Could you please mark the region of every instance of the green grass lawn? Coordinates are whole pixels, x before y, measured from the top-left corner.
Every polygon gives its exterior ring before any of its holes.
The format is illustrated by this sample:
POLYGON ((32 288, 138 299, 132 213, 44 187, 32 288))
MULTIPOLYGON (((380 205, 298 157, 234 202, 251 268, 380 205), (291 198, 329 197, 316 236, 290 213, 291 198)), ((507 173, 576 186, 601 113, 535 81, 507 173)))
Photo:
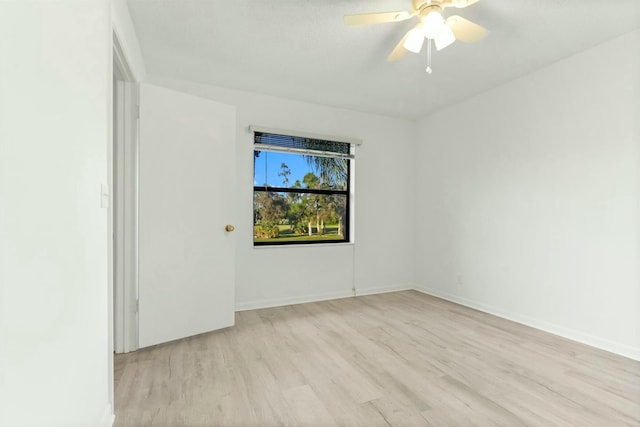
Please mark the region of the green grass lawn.
POLYGON ((269 239, 261 239, 255 238, 253 242, 277 242, 300 241, 312 241, 335 240, 342 240, 342 236, 335 234, 326 234, 321 236, 315 235, 310 236, 306 235, 292 235, 281 237, 269 239))
POLYGON ((337 240, 343 240, 343 237, 337 233, 338 228, 337 224, 325 225, 326 230, 325 234, 321 235, 313 234, 310 236, 307 234, 295 234, 289 225, 278 225, 280 232, 278 238, 254 238, 254 242, 278 242, 301 241, 314 241, 337 240))

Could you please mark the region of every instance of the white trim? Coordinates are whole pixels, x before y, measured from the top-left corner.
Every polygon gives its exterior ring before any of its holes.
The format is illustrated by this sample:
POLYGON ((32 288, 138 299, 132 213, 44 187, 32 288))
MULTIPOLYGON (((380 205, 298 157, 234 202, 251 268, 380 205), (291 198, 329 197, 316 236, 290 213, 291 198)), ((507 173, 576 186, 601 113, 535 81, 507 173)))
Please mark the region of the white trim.
POLYGON ((356 244, 351 241, 344 241, 346 242, 332 243, 304 244, 284 245, 262 245, 252 246, 252 249, 259 250, 287 249, 291 249, 300 250, 303 248, 309 248, 330 247, 336 247, 353 246, 356 244))
POLYGON ((351 159, 355 159, 355 156, 351 154, 346 154, 338 153, 330 151, 326 151, 307 149, 303 149, 288 147, 283 147, 275 145, 265 144, 254 144, 254 150, 259 151, 279 152, 286 153, 301 154, 311 156, 321 157, 336 158, 351 159))
POLYGON ((461 305, 468 307, 502 318, 556 335, 596 348, 620 355, 635 360, 640 361, 640 349, 598 337, 548 322, 504 310, 462 297, 431 288, 414 286, 414 290, 461 305))
POLYGON ((260 300, 236 303, 236 311, 243 311, 256 309, 269 308, 290 305, 330 300, 358 296, 381 294, 400 291, 412 290, 415 288, 410 284, 395 284, 387 286, 371 288, 357 289, 355 296, 353 290, 348 290, 337 292, 319 294, 297 297, 289 297, 269 299, 260 300))
POLYGON ((115 414, 113 413, 111 405, 109 403, 105 409, 103 415, 99 424, 100 427, 112 427, 115 421, 115 414))
POLYGON ((415 288, 410 284, 407 283, 403 284, 397 284, 379 287, 367 288, 355 288, 355 296, 360 296, 380 294, 402 291, 412 290, 415 288))
POLYGON ((116 226, 113 232, 115 248, 114 281, 114 344, 116 353, 126 353, 137 349, 137 294, 138 282, 137 278, 138 250, 137 234, 138 230, 138 185, 137 181, 138 167, 138 106, 139 102, 138 89, 116 36, 114 32, 114 76, 118 76, 114 88, 117 93, 113 123, 118 127, 114 133, 113 186, 114 199, 112 205, 114 218, 116 226))
POLYGON ((124 350, 125 322, 124 307, 125 303, 124 292, 125 287, 124 268, 124 211, 123 194, 124 184, 123 180, 124 174, 124 141, 125 137, 124 126, 124 82, 117 77, 120 73, 116 73, 118 66, 115 60, 115 48, 114 51, 114 93, 113 100, 114 104, 113 113, 113 167, 112 190, 113 200, 111 204, 113 211, 113 227, 112 231, 113 243, 113 257, 114 315, 114 351, 121 354, 124 350))
POLYGON ((122 194, 124 201, 124 228, 123 232, 124 244, 124 289, 125 293, 124 300, 124 353, 138 349, 138 331, 137 313, 138 287, 138 230, 139 224, 138 217, 139 189, 138 180, 139 146, 138 123, 138 109, 139 101, 138 84, 131 82, 124 83, 125 92, 124 115, 126 119, 124 124, 125 130, 123 169, 124 179, 124 187, 122 194))
POLYGON ((117 64, 121 79, 125 81, 131 82, 136 81, 130 67, 116 31, 114 28, 113 37, 113 61, 117 64))
POLYGON ((305 138, 319 139, 340 142, 346 143, 354 145, 362 145, 363 141, 359 139, 347 137, 335 136, 319 134, 288 130, 278 129, 254 125, 250 125, 248 129, 251 132, 259 132, 276 134, 294 136, 305 138))
POLYGON ((267 299, 245 302, 236 303, 235 311, 243 311, 257 309, 277 307, 289 305, 300 304, 314 302, 353 297, 353 293, 351 289, 348 290, 328 293, 294 297, 285 297, 281 298, 267 299))

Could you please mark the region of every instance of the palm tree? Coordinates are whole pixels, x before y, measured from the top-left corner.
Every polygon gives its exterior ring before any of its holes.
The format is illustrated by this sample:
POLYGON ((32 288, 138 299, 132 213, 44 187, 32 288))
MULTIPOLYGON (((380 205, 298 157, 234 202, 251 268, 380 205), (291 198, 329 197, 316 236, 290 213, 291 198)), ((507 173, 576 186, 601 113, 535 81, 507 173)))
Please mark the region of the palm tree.
POLYGON ((304 156, 309 166, 313 167, 318 174, 322 182, 330 186, 345 186, 348 178, 348 160, 343 158, 326 157, 318 156, 304 156))

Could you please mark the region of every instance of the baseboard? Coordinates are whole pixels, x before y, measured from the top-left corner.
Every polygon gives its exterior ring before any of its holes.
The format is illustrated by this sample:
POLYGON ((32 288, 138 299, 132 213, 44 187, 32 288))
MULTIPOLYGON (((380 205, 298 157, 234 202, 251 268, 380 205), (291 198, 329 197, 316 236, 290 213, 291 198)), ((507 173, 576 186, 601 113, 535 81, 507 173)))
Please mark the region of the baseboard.
POLYGON ((290 297, 267 299, 245 302, 236 303, 235 311, 243 311, 256 309, 269 308, 289 305, 306 303, 322 301, 350 297, 354 296, 353 291, 349 290, 350 291, 343 291, 327 293, 309 295, 294 297, 290 297))
POLYGON ((268 299, 236 303, 235 311, 243 311, 257 309, 277 307, 281 306, 314 302, 330 300, 358 296, 370 295, 415 289, 412 284, 397 284, 386 286, 360 289, 328 293, 316 294, 297 297, 292 297, 268 299))
POLYGON ((380 294, 392 292, 411 290, 414 289, 414 286, 410 284, 394 284, 396 285, 382 286, 384 287, 362 288, 357 288, 355 292, 356 296, 372 295, 376 294, 380 294))
POLYGON ((115 419, 115 415, 110 404, 108 404, 104 412, 100 423, 99 426, 104 427, 112 427, 114 423, 115 419))
POLYGON ((434 289, 415 286, 414 289, 425 294, 433 296, 468 307, 534 328, 600 349, 635 360, 640 361, 640 349, 598 337, 548 322, 517 314, 449 293, 434 289))

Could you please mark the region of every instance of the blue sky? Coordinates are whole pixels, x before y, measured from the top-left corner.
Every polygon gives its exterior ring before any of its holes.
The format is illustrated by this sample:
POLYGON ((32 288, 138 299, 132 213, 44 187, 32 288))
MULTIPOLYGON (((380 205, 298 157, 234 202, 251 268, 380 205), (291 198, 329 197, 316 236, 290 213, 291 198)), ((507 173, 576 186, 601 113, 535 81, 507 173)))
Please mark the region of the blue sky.
POLYGON ((261 151, 259 157, 255 159, 254 185, 261 186, 266 183, 271 186, 283 186, 283 177, 277 175, 281 172, 281 164, 284 163, 290 168, 289 182, 288 186, 292 186, 296 180, 302 181, 305 174, 309 172, 315 172, 307 163, 303 155, 286 153, 261 151))

